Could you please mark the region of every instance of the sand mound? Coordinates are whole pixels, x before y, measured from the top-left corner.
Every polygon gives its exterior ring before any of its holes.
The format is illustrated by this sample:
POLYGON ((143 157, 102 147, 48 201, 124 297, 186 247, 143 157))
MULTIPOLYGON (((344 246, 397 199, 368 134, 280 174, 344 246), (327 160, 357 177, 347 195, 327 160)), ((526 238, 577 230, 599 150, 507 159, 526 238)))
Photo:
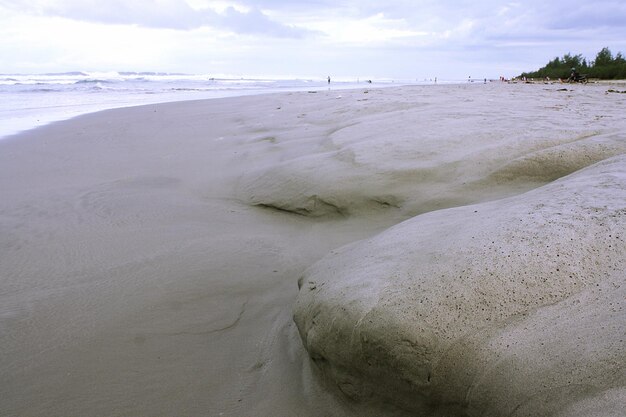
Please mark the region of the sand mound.
MULTIPOLYGON (((563 117, 560 110, 538 106, 522 113, 511 100, 497 94, 488 98, 488 104, 500 109, 502 113, 490 112, 487 120, 479 103, 467 104, 476 98, 470 90, 455 91, 457 101, 445 100, 433 90, 424 90, 419 97, 406 91, 393 97, 393 101, 379 93, 368 94, 368 102, 360 101, 361 94, 348 95, 325 106, 342 108, 342 118, 321 123, 319 114, 303 99, 292 125, 286 124, 273 136, 255 134, 245 145, 246 151, 255 156, 237 182, 237 198, 248 204, 316 218, 356 215, 393 210, 407 218, 424 212, 506 197, 527 191, 605 159, 626 152, 626 142, 614 125, 607 129, 607 123, 617 123, 612 114, 596 120, 590 115, 569 119, 564 123, 554 123, 554 119, 563 117), (525 126, 514 130, 509 126, 525 126)), ((543 100, 555 100, 550 95, 543 100)))
POLYGON ((338 249, 310 268, 300 280, 301 288, 295 309, 295 320, 308 353, 324 374, 348 396, 362 401, 389 402, 415 412, 474 416, 525 415, 550 415, 567 410, 568 415, 584 415, 587 408, 601 407, 609 413, 625 401, 624 345, 626 316, 624 308, 626 259, 626 156, 608 160, 523 195, 502 200, 428 213, 404 222, 371 239, 338 249))
POLYGON ((549 182, 570 174, 595 163, 614 156, 626 153, 626 140, 620 135, 595 135, 569 143, 560 144, 526 154, 505 164, 487 177, 487 181, 500 183, 504 182, 525 181, 549 182))
MULTIPOLYGON (((439 155, 426 161, 418 158, 395 166, 386 166, 386 159, 376 160, 370 156, 378 151, 374 143, 368 142, 343 147, 335 151, 303 156, 257 170, 243 176, 238 190, 243 200, 249 204, 312 217, 348 216, 390 209, 401 209, 413 215, 433 210, 472 203, 486 199, 510 194, 513 184, 520 184, 528 189, 534 185, 547 183, 605 159, 626 152, 626 141, 620 136, 594 135, 564 143, 545 141, 542 149, 534 150, 537 144, 528 143, 528 149, 519 150, 519 157, 503 161, 499 152, 487 152, 467 161, 454 143, 440 144, 449 147, 448 155, 439 155), (494 186, 501 186, 501 195, 494 193, 494 186)), ((414 154, 425 141, 414 141, 414 154)))
POLYGON ((250 204, 313 217, 347 215, 399 206, 402 202, 402 197, 385 191, 385 175, 374 175, 368 178, 368 171, 341 158, 341 152, 329 156, 323 154, 303 158, 266 169, 261 174, 250 179, 244 190, 245 197, 250 204))

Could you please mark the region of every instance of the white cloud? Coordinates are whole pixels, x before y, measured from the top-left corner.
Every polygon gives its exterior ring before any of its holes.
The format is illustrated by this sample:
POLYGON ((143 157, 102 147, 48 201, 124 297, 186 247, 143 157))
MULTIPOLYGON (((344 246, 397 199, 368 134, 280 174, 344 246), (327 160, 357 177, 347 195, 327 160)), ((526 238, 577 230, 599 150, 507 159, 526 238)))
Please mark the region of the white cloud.
POLYGON ((278 37, 291 37, 298 38, 307 34, 306 30, 274 21, 258 9, 227 2, 203 2, 196 0, 191 5, 185 0, 69 0, 30 0, 26 2, 0 2, 0 4, 10 9, 37 16, 63 17, 74 20, 108 24, 136 25, 152 28, 160 28, 182 30, 189 30, 206 26, 241 33, 252 33, 278 37))
MULTIPOLYGON (((28 16, 14 19, 11 25, 1 31, 3 39, 1 46, 14 44, 33 54, 42 54, 47 68, 53 69, 76 68, 114 70, 121 63, 126 68, 148 67, 160 64, 170 49, 177 48, 175 31, 164 31, 140 28, 135 26, 121 25, 114 26, 75 21, 57 17, 50 18, 28 16), (18 28, 30 28, 22 31, 18 28)), ((17 54, 17 60, 23 54, 17 54)))
POLYGON ((215 11, 218 13, 225 13, 227 9, 232 8, 241 13, 248 13, 253 8, 246 6, 242 5, 238 3, 230 1, 225 1, 217 0, 219 1, 209 0, 186 0, 186 3, 192 8, 196 10, 210 9, 215 11))
POLYGON ((307 22, 301 23, 306 27, 324 34, 325 38, 330 42, 340 44, 351 44, 370 45, 374 43, 386 43, 401 39, 427 36, 430 33, 412 29, 403 19, 390 19, 385 17, 381 12, 363 19, 352 19, 339 17, 331 20, 320 20, 313 18, 307 22))
POLYGON ((598 0, 593 3, 580 0, 557 0, 547 3, 537 0, 503 2, 499 0, 312 0, 303 1, 261 0, 0 0, 0 72, 97 69, 118 70, 142 70, 242 74, 344 74, 412 78, 449 74, 467 77, 469 71, 476 75, 497 76, 506 71, 519 73, 537 68, 555 56, 573 52, 592 58, 602 47, 609 46, 613 52, 626 50, 626 5, 616 0, 598 0))

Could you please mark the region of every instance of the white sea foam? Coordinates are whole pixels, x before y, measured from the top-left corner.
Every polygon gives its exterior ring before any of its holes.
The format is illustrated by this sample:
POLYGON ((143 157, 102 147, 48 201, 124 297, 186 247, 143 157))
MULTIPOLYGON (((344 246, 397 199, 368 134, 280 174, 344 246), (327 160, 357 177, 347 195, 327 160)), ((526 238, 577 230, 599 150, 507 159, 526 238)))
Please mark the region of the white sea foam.
MULTIPOLYGON (((259 79, 223 76, 214 76, 207 74, 174 74, 154 72, 70 72, 57 74, 0 74, 0 138, 55 121, 67 119, 78 115, 106 109, 164 102, 214 98, 286 91, 317 90, 329 88, 326 79, 294 79, 288 80, 272 78, 259 79)), ((402 80, 376 80, 372 83, 355 80, 340 79, 331 81, 330 88, 340 89, 366 87, 368 88, 410 84, 424 84, 430 81, 419 82, 402 80)))

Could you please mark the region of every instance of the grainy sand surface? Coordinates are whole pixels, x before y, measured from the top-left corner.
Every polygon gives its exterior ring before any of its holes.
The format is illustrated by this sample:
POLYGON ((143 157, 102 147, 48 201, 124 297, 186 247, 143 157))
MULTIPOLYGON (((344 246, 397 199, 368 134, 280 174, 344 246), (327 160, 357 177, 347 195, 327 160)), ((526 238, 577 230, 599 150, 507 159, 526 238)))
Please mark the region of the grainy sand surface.
MULTIPOLYGON (((306 92, 153 105, 100 112, 57 123, 0 141, 0 416, 325 416, 400 415, 395 406, 416 410, 403 399, 373 395, 365 402, 358 383, 381 375, 362 372, 360 364, 336 363, 355 381, 352 386, 342 385, 333 369, 311 360, 293 318, 299 278, 321 273, 326 279, 341 269, 323 272, 329 256, 350 251, 361 254, 336 261, 345 272, 336 285, 354 284, 365 300, 375 292, 362 289, 394 271, 416 247, 401 244, 382 262, 369 262, 381 253, 374 242, 394 234, 386 230, 406 220, 419 224, 422 213, 442 225, 442 237, 434 247, 462 250, 448 234, 463 227, 462 215, 454 211, 452 227, 446 227, 447 208, 496 203, 503 198, 522 198, 524 193, 603 161, 618 165, 617 190, 625 190, 623 157, 626 152, 626 95, 607 92, 607 85, 494 85, 431 86, 345 91, 306 92)), ((612 350, 622 377, 597 389, 596 398, 624 400, 623 351, 612 350)), ((624 242, 614 242, 612 284, 624 285, 624 242)), ((623 309, 612 316, 617 332, 625 333, 623 309)), ((586 395, 577 410, 598 408, 586 395)), ((623 228, 626 204, 623 200, 616 222, 623 228)), ((499 236, 488 215, 483 228, 499 236)), ((525 338, 519 328, 509 328, 510 337, 525 338)), ((449 412, 474 415, 470 406, 449 412)), ((406 294, 399 298, 411 304, 416 298, 406 294)), ((624 303, 609 297, 598 303, 624 303)), ((472 338, 477 353, 485 347, 472 338)), ((327 348, 343 348, 335 339, 327 348)), ((399 271, 409 277, 413 268, 399 271)), ((545 199, 551 191, 537 191, 545 199)), ((434 393, 435 402, 446 396, 434 393)))

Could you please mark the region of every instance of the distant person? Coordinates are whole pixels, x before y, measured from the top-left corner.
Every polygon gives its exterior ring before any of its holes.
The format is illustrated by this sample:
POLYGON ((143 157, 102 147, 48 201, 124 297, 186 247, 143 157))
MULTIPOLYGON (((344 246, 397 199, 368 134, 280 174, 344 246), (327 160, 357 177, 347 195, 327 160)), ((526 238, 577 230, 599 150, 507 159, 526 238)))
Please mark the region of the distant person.
POLYGON ((327 80, 327 81, 329 85, 331 81, 331 77, 329 76, 328 75, 327 80))

